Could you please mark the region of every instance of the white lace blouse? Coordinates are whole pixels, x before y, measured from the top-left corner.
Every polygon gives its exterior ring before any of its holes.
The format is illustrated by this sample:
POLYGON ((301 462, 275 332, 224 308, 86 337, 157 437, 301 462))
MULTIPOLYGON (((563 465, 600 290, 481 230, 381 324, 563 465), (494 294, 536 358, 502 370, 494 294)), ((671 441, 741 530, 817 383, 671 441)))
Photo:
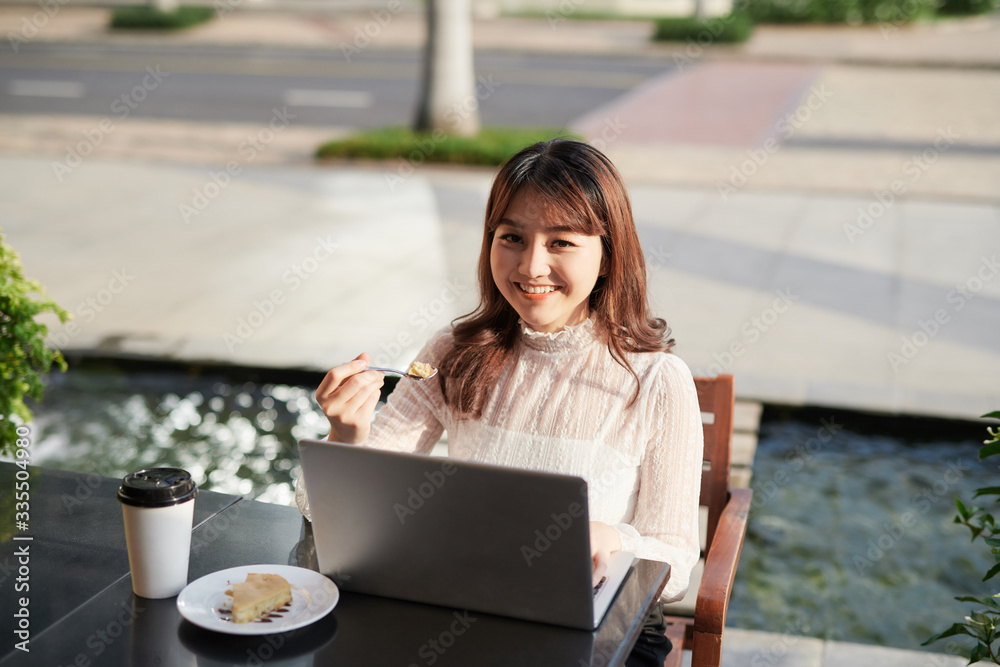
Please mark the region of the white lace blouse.
MULTIPOLYGON (((374 420, 366 446, 402 451, 428 453, 446 430, 450 458, 577 475, 588 481, 590 519, 610 524, 619 531, 623 549, 634 552, 639 558, 669 562, 673 568, 660 601, 678 600, 687 590, 691 570, 699 557, 698 509, 703 449, 703 433, 697 396, 691 372, 683 361, 671 353, 630 354, 628 358, 640 380, 639 400, 626 410, 636 386, 633 377, 611 357, 608 347, 598 337, 591 319, 551 335, 523 328, 519 357, 501 375, 478 420, 459 419, 444 402, 438 382, 400 382, 374 420)), ((437 366, 451 346, 451 327, 434 335, 417 358, 437 366)))

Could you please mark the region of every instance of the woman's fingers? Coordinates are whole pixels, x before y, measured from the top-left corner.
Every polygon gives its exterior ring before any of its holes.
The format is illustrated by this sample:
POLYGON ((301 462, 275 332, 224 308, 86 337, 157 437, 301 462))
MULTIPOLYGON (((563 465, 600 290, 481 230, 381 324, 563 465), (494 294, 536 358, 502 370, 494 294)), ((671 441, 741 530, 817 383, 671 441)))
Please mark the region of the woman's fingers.
POLYGON ((367 437, 372 416, 379 397, 385 376, 379 371, 365 371, 370 360, 368 354, 362 353, 354 361, 332 368, 324 378, 316 392, 316 399, 331 424, 330 440, 355 443, 364 441, 367 437))
POLYGON ((373 395, 377 399, 381 393, 381 388, 384 383, 384 374, 377 371, 366 371, 356 375, 345 382, 340 393, 342 397, 341 410, 343 414, 353 415, 363 411, 364 406, 369 403, 373 395))
POLYGON ((381 372, 373 371, 366 371, 354 375, 347 379, 337 388, 320 401, 321 406, 328 417, 342 419, 352 417, 370 399, 373 394, 378 395, 384 382, 384 377, 381 372))
POLYGON ((593 571, 593 585, 596 587, 607 573, 609 554, 604 551, 599 551, 593 555, 594 570, 593 571))
POLYGON ((354 375, 363 371, 368 365, 370 360, 368 353, 362 353, 352 361, 335 367, 329 371, 321 382, 316 392, 316 400, 322 404, 324 398, 328 396, 342 385, 344 381, 354 375))
POLYGON ((620 550, 621 544, 617 530, 610 526, 601 522, 593 521, 590 524, 592 557, 593 565, 593 582, 595 587, 606 574, 611 555, 615 551, 620 550))

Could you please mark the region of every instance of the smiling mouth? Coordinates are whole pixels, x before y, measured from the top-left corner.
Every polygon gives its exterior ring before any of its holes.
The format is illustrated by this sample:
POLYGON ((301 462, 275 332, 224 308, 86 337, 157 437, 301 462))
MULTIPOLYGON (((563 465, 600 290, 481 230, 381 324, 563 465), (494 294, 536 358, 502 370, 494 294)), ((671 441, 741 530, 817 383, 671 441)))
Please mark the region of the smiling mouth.
POLYGON ((562 288, 552 285, 538 286, 532 286, 519 283, 514 283, 522 293, 534 295, 538 295, 551 293, 557 291, 562 288))

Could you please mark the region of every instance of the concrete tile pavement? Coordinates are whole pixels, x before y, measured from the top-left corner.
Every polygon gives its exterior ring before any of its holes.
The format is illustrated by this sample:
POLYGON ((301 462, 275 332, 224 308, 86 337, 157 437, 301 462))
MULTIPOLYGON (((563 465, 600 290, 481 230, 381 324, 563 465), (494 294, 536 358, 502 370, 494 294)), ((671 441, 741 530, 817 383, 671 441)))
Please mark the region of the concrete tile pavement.
MULTIPOLYGON (((212 167, 86 161, 59 185, 46 159, 1 157, 0 211, 8 241, 21 252, 28 271, 77 316, 74 324, 54 327, 53 338, 62 347, 203 361, 323 369, 366 350, 382 363, 408 364, 430 333, 476 304, 474 273, 490 170, 463 172, 425 167, 401 183, 387 179, 386 168, 245 167, 234 176, 212 167)), ((865 199, 788 192, 741 193, 724 204, 713 191, 639 185, 632 186, 635 214, 649 265, 652 302, 673 328, 680 354, 697 373, 734 372, 740 397, 764 401, 973 418, 1000 405, 1000 390, 994 380, 1000 370, 1000 263, 1000 205, 908 201, 853 243, 844 229, 865 199)))
MULTIPOLYGON (((736 628, 727 628, 724 636, 722 654, 722 667, 962 667, 968 663, 965 659, 955 655, 893 649, 870 645, 833 641, 826 641, 802 635, 797 632, 771 633, 749 631, 736 628)), ((685 666, 690 664, 686 658, 685 666)))
POLYGON ((994 110, 1000 105, 1000 74, 994 71, 929 69, 712 60, 660 76, 578 120, 573 126, 603 147, 622 172, 634 182, 714 186, 723 200, 735 192, 777 189, 868 194, 885 198, 919 197, 995 201, 1000 191, 1000 145, 994 110))

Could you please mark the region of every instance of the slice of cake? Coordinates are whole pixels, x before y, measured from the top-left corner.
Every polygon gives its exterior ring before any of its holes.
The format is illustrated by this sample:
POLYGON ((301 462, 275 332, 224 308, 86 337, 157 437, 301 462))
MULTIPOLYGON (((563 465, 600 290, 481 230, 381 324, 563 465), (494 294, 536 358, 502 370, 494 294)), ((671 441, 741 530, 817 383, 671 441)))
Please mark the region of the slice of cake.
POLYGON ((281 576, 272 574, 249 573, 245 583, 233 584, 231 594, 233 598, 232 611, 233 621, 237 623, 244 623, 256 620, 292 601, 290 584, 281 576))
POLYGON ((413 361, 408 370, 408 375, 424 378, 432 377, 437 370, 429 364, 418 361, 413 361))

